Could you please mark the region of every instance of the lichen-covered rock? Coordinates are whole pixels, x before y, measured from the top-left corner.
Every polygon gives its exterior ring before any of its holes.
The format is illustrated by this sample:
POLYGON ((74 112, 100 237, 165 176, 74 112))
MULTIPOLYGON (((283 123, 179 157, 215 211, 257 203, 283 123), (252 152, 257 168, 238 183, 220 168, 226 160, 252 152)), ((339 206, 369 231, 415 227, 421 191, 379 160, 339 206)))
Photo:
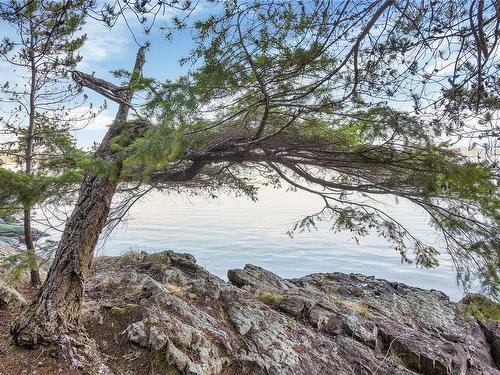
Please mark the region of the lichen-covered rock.
POLYGON ((495 363, 498 369, 500 366, 500 323, 497 321, 488 321, 484 322, 480 322, 481 327, 482 327, 488 342, 491 348, 491 352, 495 363))
POLYGON ((17 308, 27 306, 27 302, 23 296, 16 290, 1 280, 0 281, 0 309, 6 309, 17 308))
POLYGON ((20 254, 20 250, 11 244, 7 242, 2 241, 2 237, 0 237, 0 259, 2 258, 20 254))
POLYGON ((398 374, 451 375, 500 375, 498 368, 498 322, 482 320, 464 313, 463 304, 454 304, 441 292, 424 290, 360 275, 335 273, 315 274, 288 281, 259 267, 248 265, 243 269, 229 271, 229 284, 198 266, 191 255, 165 252, 156 254, 139 253, 120 258, 100 258, 95 263, 93 274, 87 284, 86 325, 92 337, 110 357, 121 358, 117 373, 136 374, 138 366, 146 366, 151 373, 203 375, 306 375, 398 374), (134 309, 120 309, 120 314, 113 314, 113 306, 123 306, 130 303, 134 309))
POLYGON ((251 290, 275 289, 280 290, 285 290, 294 289, 294 285, 288 281, 281 278, 273 273, 266 270, 260 267, 249 264, 246 265, 244 270, 237 269, 228 271, 228 278, 233 285, 240 287, 246 287, 251 290))

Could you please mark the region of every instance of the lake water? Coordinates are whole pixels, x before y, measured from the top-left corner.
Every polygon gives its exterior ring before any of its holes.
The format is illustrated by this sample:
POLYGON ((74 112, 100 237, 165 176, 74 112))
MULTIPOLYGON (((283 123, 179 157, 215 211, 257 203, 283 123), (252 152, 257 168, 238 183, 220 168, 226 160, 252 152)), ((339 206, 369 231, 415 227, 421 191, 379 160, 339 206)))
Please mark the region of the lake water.
MULTIPOLYGON (((249 263, 261 266, 285 278, 292 278, 318 272, 362 273, 427 289, 437 289, 446 293, 454 300, 460 299, 463 294, 456 284, 456 277, 448 257, 442 254, 440 267, 430 270, 417 269, 414 265, 402 264, 398 253, 384 240, 375 235, 362 238, 359 245, 346 233, 333 233, 324 225, 316 232, 298 234, 292 239, 286 234, 296 220, 321 209, 321 200, 307 193, 264 188, 259 195, 259 201, 255 203, 245 198, 225 197, 214 199, 157 193, 150 194, 131 209, 129 218, 125 225, 115 231, 112 236, 99 246, 98 254, 118 255, 131 250, 143 250, 151 252, 171 249, 180 252, 189 252, 195 256, 199 264, 219 277, 226 278, 227 269, 240 268, 249 263)), ((439 236, 428 226, 428 218, 422 211, 407 203, 386 202, 379 205, 385 205, 392 215, 397 217, 419 237, 436 244, 439 236)))

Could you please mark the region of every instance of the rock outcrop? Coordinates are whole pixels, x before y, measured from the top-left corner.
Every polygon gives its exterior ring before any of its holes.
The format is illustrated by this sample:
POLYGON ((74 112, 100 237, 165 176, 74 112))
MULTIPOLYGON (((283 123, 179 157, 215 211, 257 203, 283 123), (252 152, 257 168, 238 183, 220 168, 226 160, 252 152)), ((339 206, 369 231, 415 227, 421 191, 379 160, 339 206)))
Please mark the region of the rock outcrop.
MULTIPOLYGON (((27 302, 25 298, 16 290, 11 286, 4 280, 2 280, 3 275, 4 277, 5 270, 3 266, 0 262, 0 309, 9 309, 18 308, 22 307, 27 306, 27 302)), ((20 254, 20 250, 15 247, 3 242, 0 242, 0 261, 7 258, 13 256, 20 254)))
POLYGON ((0 260, 1 260, 7 257, 20 254, 21 252, 18 248, 8 243, 0 241, 0 260))
MULTIPOLYGON (((10 221, 0 218, 0 247, 2 244, 7 244, 15 246, 18 246, 24 243, 24 227, 22 222, 10 221)), ((33 228, 32 233, 35 240, 49 235, 37 229, 33 228)))
MULTIPOLYGON (((469 300, 459 304, 451 302, 442 292, 424 290, 361 275, 336 273, 311 275, 291 280, 285 280, 259 267, 248 265, 243 269, 228 271, 229 283, 212 275, 197 264, 191 255, 168 252, 149 254, 143 253, 114 258, 102 257, 96 260, 92 274, 86 286, 85 323, 87 330, 110 360, 109 368, 119 374, 149 374, 232 375, 279 375, 417 374, 442 375, 499 375, 499 323, 487 317, 478 318, 471 312, 469 300)), ((498 312, 498 305, 492 304, 493 311, 498 312)))
POLYGON ((10 309, 23 307, 27 306, 27 302, 23 296, 16 290, 12 287, 0 279, 0 309, 10 309))

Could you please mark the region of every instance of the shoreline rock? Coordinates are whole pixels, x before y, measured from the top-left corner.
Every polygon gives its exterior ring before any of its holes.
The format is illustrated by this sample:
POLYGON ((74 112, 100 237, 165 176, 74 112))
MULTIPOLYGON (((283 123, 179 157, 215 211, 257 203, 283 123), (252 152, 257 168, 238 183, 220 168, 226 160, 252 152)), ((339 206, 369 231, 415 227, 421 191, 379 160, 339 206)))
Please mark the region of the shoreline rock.
POLYGON ((5 242, 0 239, 0 258, 3 258, 11 256, 20 254, 22 251, 17 247, 9 243, 5 242))
MULTIPOLYGON (((4 271, 0 266, 0 309, 12 309, 26 307, 28 304, 25 298, 16 290, 10 285, 5 282, 2 278, 4 271)), ((0 261, 2 258, 6 258, 20 254, 21 252, 18 248, 7 243, 0 241, 0 261)))
POLYGON ((425 290, 361 275, 336 273, 314 274, 291 280, 286 280, 257 266, 247 265, 244 269, 228 271, 229 283, 199 267, 191 255, 168 251, 154 254, 136 253, 120 257, 101 257, 96 259, 92 273, 86 285, 84 320, 87 330, 102 352, 112 358, 109 368, 120 374, 134 374, 147 368, 150 373, 204 375, 263 374, 271 375, 360 374, 499 375, 500 327, 496 316, 499 306, 491 302, 493 316, 476 316, 471 308, 475 299, 454 303, 442 292, 425 290))
POLYGON ((25 298, 16 290, 11 286, 4 282, 5 281, 0 280, 0 309, 12 309, 26 307, 28 304, 25 298))
MULTIPOLYGON (((24 227, 22 223, 14 221, 9 221, 0 218, 0 243, 6 243, 13 246, 18 246, 24 243, 24 227)), ((37 229, 33 228, 32 230, 34 239, 37 240, 42 237, 47 237, 47 234, 37 229)))
MULTIPOLYGON (((97 257, 86 285, 83 320, 97 358, 107 358, 99 367, 106 369, 106 374, 231 375, 351 375, 404 375, 500 375, 500 306, 481 295, 471 294, 458 303, 453 302, 442 292, 422 289, 358 274, 318 273, 294 279, 284 279, 258 266, 247 265, 242 269, 228 270, 228 282, 216 277, 198 265, 192 255, 168 251, 152 254, 132 253, 119 257, 97 257)), ((14 312, 27 306, 27 301, 12 286, 0 281, 0 310, 8 309, 14 312)), ((0 244, 0 255, 9 255, 16 248, 0 244)), ((63 353, 56 364, 65 364, 63 353)), ((75 369, 75 374, 84 374, 85 370, 75 369)), ((52 347, 51 358, 58 358, 52 347)))

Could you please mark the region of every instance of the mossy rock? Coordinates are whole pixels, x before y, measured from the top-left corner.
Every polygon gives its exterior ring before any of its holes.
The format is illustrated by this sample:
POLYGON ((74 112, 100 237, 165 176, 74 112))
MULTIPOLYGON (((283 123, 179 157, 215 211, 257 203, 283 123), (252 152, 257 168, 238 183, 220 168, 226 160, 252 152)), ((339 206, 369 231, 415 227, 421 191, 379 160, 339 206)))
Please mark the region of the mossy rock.
POLYGON ((123 268, 123 267, 131 264, 135 264, 143 260, 145 255, 147 255, 147 253, 140 252, 134 251, 128 251, 118 257, 116 261, 113 265, 116 268, 123 268))
POLYGON ((365 320, 367 320, 370 314, 370 308, 366 303, 362 301, 358 302, 359 301, 342 300, 341 303, 350 310, 358 314, 365 320))
POLYGON ((150 261, 162 263, 167 263, 169 259, 170 255, 166 252, 158 252, 156 253, 152 253, 148 255, 150 261))
POLYGON ((121 255, 114 264, 114 268, 123 268, 124 266, 137 264, 140 263, 148 263, 146 262, 157 264, 168 264, 169 256, 168 252, 149 253, 142 251, 128 251, 121 255))
POLYGON ((24 229, 22 225, 5 223, 0 223, 0 235, 13 234, 15 234, 20 235, 24 233, 24 229))
POLYGON ((473 317, 479 321, 484 322, 500 322, 500 304, 496 303, 488 298, 482 295, 478 294, 469 294, 460 301, 459 306, 461 312, 464 317, 473 317))

